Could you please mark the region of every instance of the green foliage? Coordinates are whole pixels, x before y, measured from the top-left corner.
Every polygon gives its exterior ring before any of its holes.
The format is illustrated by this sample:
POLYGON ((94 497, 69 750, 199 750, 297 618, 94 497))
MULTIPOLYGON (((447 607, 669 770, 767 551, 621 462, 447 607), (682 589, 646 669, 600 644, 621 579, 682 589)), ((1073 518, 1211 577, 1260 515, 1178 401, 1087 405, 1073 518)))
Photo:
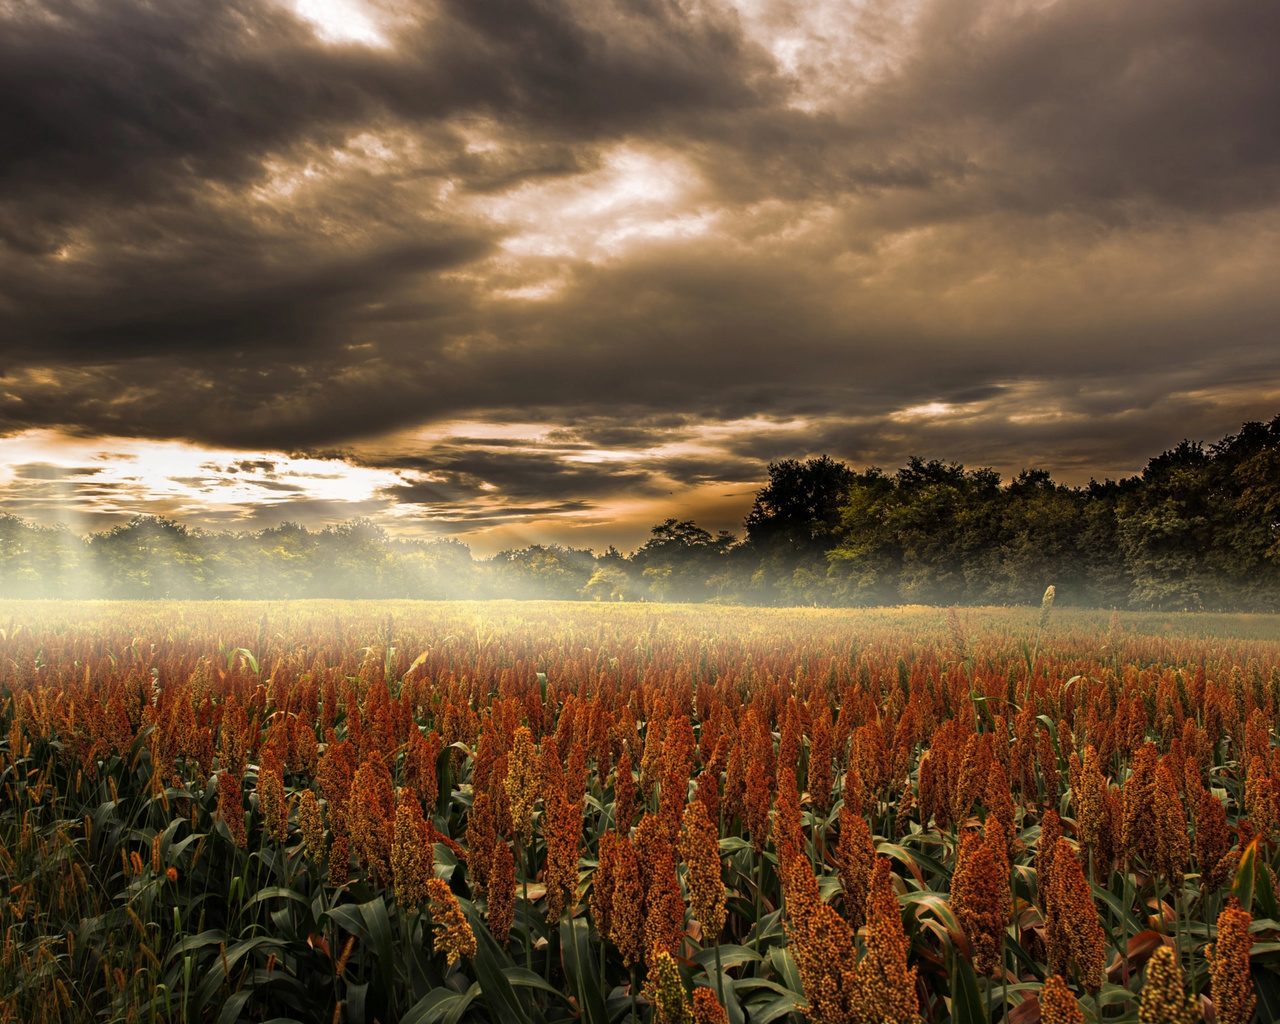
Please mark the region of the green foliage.
POLYGON ((1280 611, 1280 423, 1280 416, 1267 424, 1250 423, 1212 446, 1184 443, 1151 459, 1141 476, 1072 488, 1055 483, 1044 470, 1025 470, 1005 485, 993 470, 914 458, 892 475, 874 467, 858 473, 828 456, 774 463, 744 522, 744 539, 669 517, 653 527, 650 538, 629 556, 610 547, 604 554, 552 544, 506 550, 482 561, 456 540, 417 541, 394 537, 362 518, 316 531, 288 523, 253 533, 209 533, 144 515, 86 539, 0 515, 0 595, 18 597, 207 598, 391 597, 743 603, 767 605, 1034 604, 1051 583, 1061 604, 1178 610, 1280 611))
POLYGON ((1152 459, 1141 477, 1071 489, 1054 483, 1044 471, 1025 471, 1005 487, 991 471, 914 459, 893 477, 874 469, 853 477, 837 542, 828 554, 833 592, 839 602, 856 604, 913 603, 1026 604, 1037 602, 1046 584, 1054 584, 1062 603, 1168 609, 1280 610, 1280 493, 1280 419, 1250 424, 1209 448, 1186 442, 1152 459))

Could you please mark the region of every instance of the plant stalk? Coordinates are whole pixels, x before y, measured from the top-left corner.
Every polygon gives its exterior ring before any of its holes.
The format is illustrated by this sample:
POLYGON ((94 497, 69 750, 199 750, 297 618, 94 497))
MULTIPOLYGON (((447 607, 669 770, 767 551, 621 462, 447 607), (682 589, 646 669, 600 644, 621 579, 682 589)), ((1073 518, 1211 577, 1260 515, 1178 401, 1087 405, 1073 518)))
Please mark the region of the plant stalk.
POLYGON ((755 926, 754 941, 754 950, 758 955, 760 951, 760 940, 762 909, 762 897, 764 854, 761 850, 757 855, 756 874, 755 926))
POLYGON ((715 945, 715 960, 717 976, 717 992, 721 1005, 725 1006, 723 982, 723 971, 721 959, 719 936, 717 935, 715 945))

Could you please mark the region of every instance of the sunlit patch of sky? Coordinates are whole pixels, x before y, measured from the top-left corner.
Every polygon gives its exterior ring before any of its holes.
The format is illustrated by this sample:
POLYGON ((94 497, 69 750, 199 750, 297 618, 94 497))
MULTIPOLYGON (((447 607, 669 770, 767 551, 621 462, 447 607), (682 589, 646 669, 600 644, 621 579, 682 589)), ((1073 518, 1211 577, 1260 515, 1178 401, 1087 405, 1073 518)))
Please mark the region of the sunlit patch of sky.
POLYGON ((597 169, 548 181, 529 182, 494 195, 461 200, 460 204, 504 231, 500 255, 491 262, 497 278, 519 281, 512 287, 495 287, 494 294, 500 298, 536 300, 555 296, 568 280, 562 269, 566 260, 598 265, 621 257, 647 244, 699 238, 713 229, 720 215, 705 193, 698 173, 687 158, 669 152, 649 151, 625 143, 603 153, 597 169))
MULTIPOLYGON (((499 493, 490 500, 442 503, 438 508, 394 504, 381 495, 388 487, 429 478, 430 474, 367 467, 339 458, 322 459, 277 452, 219 449, 183 442, 119 438, 76 438, 40 430, 0 437, 0 510, 46 525, 60 523, 80 532, 110 528, 136 514, 170 516, 190 526, 218 529, 255 529, 291 518, 314 528, 365 514, 396 532, 423 537, 462 533, 484 553, 515 544, 563 541, 576 525, 610 525, 615 517, 584 502, 514 502, 499 493)), ((479 488, 487 494, 499 489, 488 481, 479 488)), ((505 428, 488 426, 488 434, 503 433, 505 428)))
MULTIPOLYGON (((545 425, 467 421, 443 423, 376 446, 380 458, 399 448, 446 467, 456 453, 495 452, 510 458, 553 453, 565 466, 603 464, 620 470, 643 469, 643 483, 594 500, 533 500, 504 492, 503 479, 473 481, 461 501, 443 491, 440 502, 396 502, 386 496, 398 486, 445 481, 447 475, 429 468, 391 469, 360 464, 359 451, 346 458, 323 458, 279 452, 220 449, 186 442, 120 438, 78 438, 36 429, 0 438, 0 509, 46 525, 61 523, 81 532, 109 528, 135 514, 168 516, 193 526, 215 529, 255 529, 289 519, 314 527, 368 515, 398 535, 424 537, 459 534, 480 554, 531 543, 566 543, 582 547, 641 544, 652 525, 666 518, 700 518, 708 528, 737 530, 755 487, 736 481, 684 481, 664 474, 662 461, 699 456, 728 469, 736 463, 724 446, 736 438, 759 434, 761 423, 753 419, 740 422, 696 425, 678 440, 618 449, 553 438, 545 425)), ((778 425, 779 430, 798 430, 795 422, 778 425)))
POLYGON ((787 105, 802 111, 830 110, 846 101, 852 94, 901 67, 907 39, 924 4, 919 0, 897 0, 881 3, 857 0, 835 4, 814 3, 807 0, 740 0, 734 5, 749 37, 766 49, 796 85, 787 105))
POLYGON ((297 15, 313 26, 318 38, 329 43, 357 43, 372 47, 381 48, 388 46, 389 42, 374 10, 368 5, 357 0, 290 0, 290 5, 297 15))
POLYGON ((192 443, 125 438, 75 438, 40 429, 0 438, 0 510, 25 506, 31 496, 30 467, 39 467, 38 474, 57 483, 59 501, 53 509, 29 517, 46 523, 61 522, 74 528, 110 517, 126 518, 133 514, 162 514, 196 525, 210 521, 232 528, 239 519, 249 523, 260 509, 301 499, 322 502, 337 509, 362 507, 399 477, 392 471, 356 466, 339 461, 291 456, 283 453, 210 448, 192 443))

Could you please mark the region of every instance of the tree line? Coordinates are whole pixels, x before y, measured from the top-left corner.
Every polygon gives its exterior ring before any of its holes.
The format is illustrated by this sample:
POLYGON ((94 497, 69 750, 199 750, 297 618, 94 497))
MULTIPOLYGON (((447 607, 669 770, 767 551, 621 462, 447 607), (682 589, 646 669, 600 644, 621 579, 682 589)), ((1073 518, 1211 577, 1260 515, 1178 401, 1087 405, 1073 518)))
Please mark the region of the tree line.
POLYGON ((1185 441, 1151 459, 1140 476, 1068 488, 1042 470, 1027 470, 1006 484, 994 470, 914 457, 894 473, 872 467, 860 472, 828 456, 773 463, 738 536, 670 518, 652 528, 650 539, 630 554, 537 544, 477 560, 460 541, 397 539, 366 518, 313 530, 291 523, 251 533, 206 532, 160 517, 140 516, 110 530, 81 538, 62 527, 40 527, 8 515, 0 517, 0 596, 26 597, 193 598, 203 599, 404 597, 434 599, 528 598, 613 601, 636 600, 782 605, 1013 604, 1036 602, 1051 582, 1060 602, 1103 607, 1280 611, 1280 421, 1279 415, 1268 423, 1251 422, 1214 444, 1185 441))

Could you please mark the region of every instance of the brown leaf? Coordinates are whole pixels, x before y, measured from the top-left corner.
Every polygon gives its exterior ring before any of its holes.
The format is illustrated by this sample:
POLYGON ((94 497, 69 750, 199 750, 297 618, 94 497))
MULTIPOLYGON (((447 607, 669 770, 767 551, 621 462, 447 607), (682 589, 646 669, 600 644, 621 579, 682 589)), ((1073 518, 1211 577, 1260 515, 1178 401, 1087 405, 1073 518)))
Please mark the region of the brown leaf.
MULTIPOLYGON (((1152 930, 1144 930, 1131 937, 1128 943, 1128 969, 1130 976, 1140 971, 1158 947, 1166 943, 1166 936, 1152 930)), ((1118 957, 1107 969, 1108 980, 1115 981, 1124 975, 1125 959, 1118 957)))
POLYGON ((1037 996, 1029 995, 1019 1004, 1011 1010, 1008 1016, 1008 1024, 1037 1024, 1041 1019, 1041 1011, 1037 996))

